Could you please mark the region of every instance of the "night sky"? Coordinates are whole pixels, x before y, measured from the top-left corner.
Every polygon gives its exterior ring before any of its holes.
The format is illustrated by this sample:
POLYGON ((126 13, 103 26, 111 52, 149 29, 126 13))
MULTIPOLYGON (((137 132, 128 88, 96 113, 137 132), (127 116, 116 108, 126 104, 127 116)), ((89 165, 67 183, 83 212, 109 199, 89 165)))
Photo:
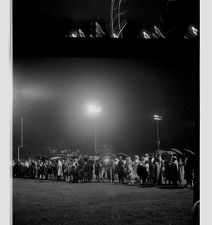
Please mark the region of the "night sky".
MULTIPOLYGON (((41 15, 50 15, 63 16, 75 19, 75 20, 84 19, 90 19, 105 20, 109 19, 110 15, 110 8, 111 0, 62 0, 58 1, 54 0, 49 0, 41 1, 42 0, 33 1, 35 0, 29 1, 24 0, 20 1, 13 0, 13 8, 14 16, 36 16, 37 18, 41 15)), ((126 11, 128 18, 145 18, 149 21, 157 14, 159 10, 163 8, 163 5, 167 5, 168 1, 164 0, 142 0, 144 1, 136 0, 131 1, 127 0, 122 0, 122 7, 123 11, 126 11)), ((186 11, 187 15, 187 20, 196 19, 197 13, 199 11, 198 7, 199 1, 189 0, 185 2, 179 1, 176 0, 174 4, 178 7, 175 8, 181 11, 181 17, 186 18, 184 15, 186 11)))
POLYGON ((125 152, 129 154, 151 152, 156 149, 156 123, 153 119, 154 114, 162 115, 164 120, 159 123, 161 144, 161 149, 178 148, 186 148, 196 150, 196 141, 198 114, 198 93, 197 89, 198 77, 198 70, 193 61, 175 60, 154 59, 92 58, 59 58, 24 58, 16 59, 14 63, 14 89, 13 93, 14 97, 13 108, 14 115, 13 122, 13 147, 20 145, 20 117, 24 116, 24 156, 34 156, 46 153, 49 147, 61 149, 70 148, 74 149, 78 148, 83 152, 92 154, 94 150, 94 120, 86 111, 87 104, 92 103, 98 104, 104 109, 97 119, 97 128, 98 144, 111 144, 116 152, 125 152))
MULTIPOLYGON (((98 21, 106 33, 110 34, 110 0, 62 0, 58 1, 54 0, 20 0, 13 0, 13 25, 14 45, 23 45, 27 43, 32 45, 41 40, 46 42, 61 39, 71 30, 81 28, 85 33, 90 32, 91 26, 91 21, 98 21)), ((178 39, 183 39, 184 34, 188 31, 188 26, 193 25, 199 29, 199 1, 195 0, 189 0, 185 1, 179 0, 168 2, 168 0, 125 0, 122 4, 121 11, 126 12, 125 17, 128 23, 123 32, 124 37, 129 38, 134 38, 138 37, 141 31, 144 30, 151 31, 154 25, 158 26, 164 33, 169 33, 171 38, 178 39)))

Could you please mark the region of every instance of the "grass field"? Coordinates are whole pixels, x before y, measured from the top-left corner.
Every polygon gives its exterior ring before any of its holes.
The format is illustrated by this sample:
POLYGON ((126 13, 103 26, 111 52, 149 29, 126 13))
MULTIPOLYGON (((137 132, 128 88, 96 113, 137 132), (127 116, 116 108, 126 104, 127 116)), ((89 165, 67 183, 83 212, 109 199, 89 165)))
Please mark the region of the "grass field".
POLYGON ((74 184, 66 182, 40 181, 38 180, 13 179, 13 225, 85 225, 174 225, 188 225, 192 224, 191 216, 192 200, 193 191, 186 189, 178 189, 154 187, 144 187, 105 183, 82 183, 74 184))

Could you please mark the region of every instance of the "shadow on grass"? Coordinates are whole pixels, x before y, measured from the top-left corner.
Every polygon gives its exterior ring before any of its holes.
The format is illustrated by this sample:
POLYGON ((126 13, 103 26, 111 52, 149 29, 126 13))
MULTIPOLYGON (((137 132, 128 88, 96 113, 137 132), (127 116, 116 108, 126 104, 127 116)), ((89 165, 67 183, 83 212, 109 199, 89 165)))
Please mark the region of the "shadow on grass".
MULTIPOLYGON (((186 189, 184 185, 180 185, 176 186, 167 184, 158 185, 154 184, 143 184, 135 183, 131 184, 125 183, 120 183, 116 181, 115 182, 105 181, 100 181, 94 180, 91 182, 84 182, 80 181, 76 182, 70 181, 65 181, 61 180, 61 181, 50 179, 45 180, 41 179, 35 179, 17 178, 19 179, 26 180, 30 180, 35 182, 36 183, 66 183, 71 185, 78 184, 98 184, 103 184, 123 186, 129 187, 146 188, 151 188, 168 189, 186 189)), ((191 190, 193 189, 188 189, 191 190)))
POLYGON ((185 189, 185 187, 181 185, 176 186, 172 185, 160 185, 162 186, 157 186, 158 188, 163 189, 185 189))

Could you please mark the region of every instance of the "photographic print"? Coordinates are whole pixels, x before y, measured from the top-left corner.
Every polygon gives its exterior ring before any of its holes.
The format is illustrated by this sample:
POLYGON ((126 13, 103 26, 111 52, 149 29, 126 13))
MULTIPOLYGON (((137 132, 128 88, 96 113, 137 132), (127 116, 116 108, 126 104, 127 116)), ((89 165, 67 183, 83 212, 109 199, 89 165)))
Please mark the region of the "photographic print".
POLYGON ((112 0, 26 1, 12 1, 13 87, 12 150, 12 225, 46 224, 65 225, 139 225, 184 225, 199 224, 199 77, 199 1, 155 0, 146 1, 112 0))

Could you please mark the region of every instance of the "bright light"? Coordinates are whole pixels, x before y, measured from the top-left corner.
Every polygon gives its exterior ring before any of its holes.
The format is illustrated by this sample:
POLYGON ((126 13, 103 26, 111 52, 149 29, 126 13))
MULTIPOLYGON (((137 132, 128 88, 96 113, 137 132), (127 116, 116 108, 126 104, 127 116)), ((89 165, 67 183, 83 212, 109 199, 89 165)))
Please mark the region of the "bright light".
POLYGON ((191 28, 193 32, 193 34, 197 36, 198 30, 194 27, 192 26, 191 28))
POLYGON ((150 39, 150 35, 145 31, 143 31, 143 37, 146 39, 150 39))
POLYGON ((99 113, 102 112, 102 108, 96 105, 88 105, 88 111, 93 114, 99 113))
POLYGON ((162 120, 162 116, 156 115, 154 115, 154 120, 162 120))
POLYGON ((157 26, 154 26, 154 30, 157 35, 162 38, 166 38, 165 37, 157 26))
POLYGON ((104 161, 106 162, 104 163, 108 163, 109 161, 109 159, 107 157, 104 161))
POLYGON ((112 37, 115 38, 119 38, 118 35, 117 35, 114 33, 112 33, 112 37))
POLYGON ((72 32, 71 37, 76 38, 77 36, 77 34, 73 33, 72 32))

